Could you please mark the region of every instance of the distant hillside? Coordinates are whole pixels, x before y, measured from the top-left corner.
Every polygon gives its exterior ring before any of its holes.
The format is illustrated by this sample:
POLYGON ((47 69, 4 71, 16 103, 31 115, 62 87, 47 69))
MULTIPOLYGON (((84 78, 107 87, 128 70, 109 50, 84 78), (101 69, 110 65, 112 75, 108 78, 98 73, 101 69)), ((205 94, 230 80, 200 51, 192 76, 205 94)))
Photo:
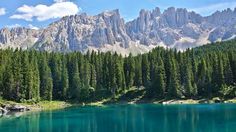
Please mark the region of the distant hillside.
POLYGON ((231 40, 222 42, 218 42, 207 45, 202 46, 195 48, 194 47, 194 51, 205 52, 216 52, 214 51, 227 52, 236 51, 236 40, 235 39, 231 40))

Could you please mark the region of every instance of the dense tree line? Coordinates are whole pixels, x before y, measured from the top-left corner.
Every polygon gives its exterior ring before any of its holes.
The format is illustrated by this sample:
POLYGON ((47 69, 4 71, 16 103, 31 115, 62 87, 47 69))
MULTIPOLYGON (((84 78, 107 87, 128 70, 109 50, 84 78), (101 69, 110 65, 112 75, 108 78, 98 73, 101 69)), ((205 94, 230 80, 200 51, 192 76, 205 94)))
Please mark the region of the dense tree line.
POLYGON ((66 100, 93 101, 108 97, 112 97, 120 93, 133 87, 139 88, 144 87, 146 92, 146 97, 151 99, 155 98, 159 99, 166 98, 204 98, 218 96, 226 98, 232 98, 236 96, 236 89, 235 85, 236 81, 236 41, 227 41, 229 42, 218 43, 197 48, 183 52, 179 52, 175 50, 165 49, 158 47, 148 53, 140 55, 123 57, 115 53, 113 54, 109 52, 105 53, 89 52, 86 55, 79 52, 67 53, 52 53, 36 51, 27 51, 7 49, 8 50, 0 50, 0 94, 1 98, 8 100, 20 101, 25 100, 33 100, 37 101, 44 100, 66 100))

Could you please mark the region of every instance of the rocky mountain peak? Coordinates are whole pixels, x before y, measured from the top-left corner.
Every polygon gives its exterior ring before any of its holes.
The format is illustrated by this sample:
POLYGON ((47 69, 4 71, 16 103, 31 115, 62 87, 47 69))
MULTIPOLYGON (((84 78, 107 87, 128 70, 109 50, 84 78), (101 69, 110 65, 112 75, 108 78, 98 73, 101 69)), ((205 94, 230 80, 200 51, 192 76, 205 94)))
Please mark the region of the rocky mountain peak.
POLYGON ((105 11, 98 15, 101 15, 105 17, 115 16, 120 17, 119 9, 115 9, 115 10, 108 11, 110 10, 106 11, 105 11))
POLYGON ((158 7, 157 7, 151 12, 153 13, 151 13, 153 18, 159 17, 161 14, 160 8, 158 7))
POLYGON ((94 16, 90 16, 86 14, 82 14, 73 16, 65 17, 55 23, 50 25, 47 29, 45 29, 41 35, 39 40, 35 48, 40 50, 44 50, 46 49, 52 51, 73 51, 77 50, 82 51, 86 50, 90 47, 101 48, 108 44, 109 45, 119 44, 122 47, 127 47, 130 40, 125 30, 125 25, 124 21, 120 16, 119 10, 114 10, 112 11, 106 11, 100 14, 94 16))
POLYGON ((157 7, 153 10, 140 10, 139 15, 136 19, 126 23, 120 14, 118 9, 110 11, 106 11, 94 16, 89 15, 85 13, 65 17, 51 24, 46 28, 38 30, 28 29, 23 27, 13 28, 12 29, 4 28, 0 30, 0 48, 4 48, 11 47, 16 48, 20 47, 25 49, 32 48, 39 50, 54 51, 66 52, 73 51, 81 51, 83 52, 91 49, 105 51, 116 51, 119 53, 123 53, 127 54, 130 52, 140 53, 148 51, 154 47, 159 46, 174 48, 181 50, 188 48, 194 47, 211 42, 228 40, 234 38, 236 35, 236 10, 227 9, 222 11, 218 11, 211 15, 206 17, 204 17, 192 11, 190 12, 183 8, 177 8, 171 7, 165 10, 162 14, 159 7, 157 7))

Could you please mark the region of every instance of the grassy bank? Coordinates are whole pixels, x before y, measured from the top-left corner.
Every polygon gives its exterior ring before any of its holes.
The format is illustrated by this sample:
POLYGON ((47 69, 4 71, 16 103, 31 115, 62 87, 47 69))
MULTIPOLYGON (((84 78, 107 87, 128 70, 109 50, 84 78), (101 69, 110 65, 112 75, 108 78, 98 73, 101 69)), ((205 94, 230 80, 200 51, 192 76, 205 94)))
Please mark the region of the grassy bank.
POLYGON ((109 104, 143 104, 147 103, 158 104, 168 105, 175 104, 207 104, 224 103, 235 103, 236 105, 236 98, 232 99, 223 100, 219 100, 214 98, 210 99, 171 99, 155 100, 147 100, 147 99, 135 101, 120 100, 114 99, 106 99, 99 101, 86 104, 86 105, 95 106, 101 106, 109 104))
POLYGON ((37 103, 20 103, 12 101, 0 100, 0 104, 11 105, 22 105, 27 107, 30 108, 31 111, 47 110, 51 110, 60 109, 72 106, 74 104, 68 103, 70 102, 60 101, 41 101, 37 103))
POLYGON ((83 105, 92 106, 96 106, 100 107, 104 106, 108 104, 141 104, 146 103, 161 104, 165 105, 180 104, 204 104, 223 103, 236 103, 236 98, 232 99, 224 100, 217 100, 220 98, 204 99, 195 100, 193 99, 181 99, 163 100, 136 100, 136 102, 134 101, 120 100, 120 98, 107 98, 109 99, 104 99, 99 101, 88 103, 84 104, 86 103, 71 103, 63 101, 40 101, 40 102, 36 104, 22 103, 13 102, 13 101, 0 100, 0 104, 14 105, 16 104, 25 106, 31 109, 29 110, 31 111, 35 111, 50 110, 63 109, 67 107, 76 106, 85 106, 83 105))
POLYGON ((72 106, 72 104, 68 102, 62 101, 42 101, 37 104, 37 105, 41 107, 41 109, 46 110, 60 109, 72 106))

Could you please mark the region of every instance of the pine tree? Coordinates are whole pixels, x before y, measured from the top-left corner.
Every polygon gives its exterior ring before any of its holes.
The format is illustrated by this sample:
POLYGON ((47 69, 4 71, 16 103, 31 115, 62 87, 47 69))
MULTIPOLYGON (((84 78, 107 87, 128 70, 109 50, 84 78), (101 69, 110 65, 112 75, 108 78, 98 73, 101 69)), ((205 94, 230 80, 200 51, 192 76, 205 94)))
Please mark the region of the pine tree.
POLYGON ((115 62, 111 57, 110 55, 109 57, 109 62, 111 62, 107 64, 110 64, 108 66, 109 72, 108 72, 110 77, 109 82, 110 82, 109 91, 112 95, 113 96, 115 96, 116 91, 118 88, 116 74, 117 71, 114 70, 119 70, 114 68, 116 68, 115 63, 115 62))
POLYGON ((222 58, 220 60, 219 58, 218 64, 219 62, 218 66, 219 66, 218 70, 219 68, 218 75, 219 77, 218 82, 218 86, 220 86, 224 84, 225 82, 224 81, 225 79, 224 74, 224 70, 222 58))
POLYGON ((20 90, 21 95, 20 99, 31 99, 32 97, 32 90, 31 88, 33 84, 32 79, 32 68, 31 70, 29 64, 28 60, 28 56, 26 52, 23 52, 23 55, 21 57, 21 64, 20 62, 21 66, 20 65, 21 69, 21 73, 20 73, 22 77, 22 82, 20 90))
POLYGON ((68 95, 69 83, 68 71, 66 66, 66 62, 64 58, 64 60, 62 66, 61 80, 62 90, 62 95, 63 99, 67 99, 68 95))
POLYGON ((198 92, 201 94, 199 95, 211 97, 212 95, 212 90, 210 84, 211 80, 210 82, 210 74, 208 68, 207 68, 205 59, 202 59, 199 65, 198 66, 198 80, 197 82, 198 92))
POLYGON ((89 83, 90 79, 90 74, 91 76, 90 71, 90 66, 88 61, 86 59, 83 64, 82 63, 80 67, 81 71, 80 69, 81 73, 81 77, 80 75, 81 79, 81 83, 82 81, 81 86, 79 99, 83 101, 85 101, 89 98, 90 94, 89 92, 91 91, 89 91, 90 89, 89 83))
POLYGON ((60 57, 59 55, 54 53, 53 55, 52 53, 52 57, 50 61, 50 67, 52 75, 53 83, 53 96, 54 94, 53 98, 56 99, 60 99, 62 95, 62 90, 63 90, 61 82, 62 81, 61 76, 62 76, 61 73, 61 66, 62 68, 61 59, 58 57, 60 57))
POLYGON ((185 90, 185 95, 190 98, 194 96, 195 96, 196 93, 195 92, 193 84, 194 80, 193 79, 193 74, 191 66, 188 62, 187 64, 186 64, 182 67, 184 67, 183 71, 184 69, 183 76, 183 83, 185 90))
POLYGON ((154 96, 161 98, 163 98, 165 93, 166 87, 166 85, 165 78, 166 80, 164 65, 162 60, 159 56, 158 58, 158 64, 155 65, 154 70, 154 76, 152 82, 152 90, 150 90, 154 92, 151 92, 155 95, 154 96))
POLYGON ((132 87, 134 83, 135 69, 135 62, 132 56, 132 55, 131 53, 127 59, 126 57, 125 64, 124 68, 126 72, 125 75, 126 81, 126 85, 128 88, 132 87))
POLYGON ((102 63, 103 65, 101 53, 98 53, 98 54, 95 60, 95 67, 96 81, 96 88, 95 90, 96 94, 100 92, 104 89, 103 84, 103 75, 105 75, 101 73, 103 73, 102 68, 103 70, 102 66, 103 67, 102 63))
MULTIPOLYGON (((114 70, 115 74, 116 82, 118 88, 122 88, 122 87, 123 83, 122 85, 123 80, 122 75, 122 66, 118 56, 117 54, 114 60, 114 70)), ((115 90, 118 91, 118 89, 115 90)))
MULTIPOLYGON (((102 66, 102 85, 104 88, 102 89, 108 91, 106 92, 110 91, 111 85, 112 85, 111 83, 111 79, 115 78, 113 76, 112 78, 113 71, 114 70, 110 68, 112 68, 111 65, 112 67, 111 62, 111 53, 109 52, 107 53, 104 55, 103 54, 102 61, 103 59, 102 66)), ((115 82, 114 80, 113 83, 115 82)))
POLYGON ((77 59, 76 59, 71 63, 73 63, 72 76, 71 80, 72 78, 71 85, 69 90, 69 94, 70 94, 72 99, 79 99, 80 95, 81 85, 80 73, 79 72, 77 59))
POLYGON ((15 95, 15 99, 18 101, 20 101, 20 100, 25 98, 26 91, 22 83, 23 81, 23 75, 21 70, 22 70, 21 58, 19 53, 21 53, 21 51, 16 50, 14 53, 15 56, 12 57, 12 65, 14 82, 13 81, 14 89, 14 90, 12 94, 15 95))
POLYGON ((216 55, 214 56, 215 58, 213 62, 213 67, 212 78, 212 82, 213 86, 212 93, 214 95, 218 95, 219 93, 219 91, 221 87, 224 83, 225 78, 224 75, 223 64, 223 60, 221 59, 223 59, 221 55, 216 55))
POLYGON ((166 90, 169 94, 169 89, 167 89, 171 86, 169 86, 170 84, 171 70, 172 63, 171 60, 171 54, 169 53, 164 54, 166 55, 166 57, 164 61, 164 66, 165 70, 166 74, 165 72, 166 76, 166 86, 167 90, 166 90))
POLYGON ((47 63, 47 60, 45 56, 43 55, 41 60, 40 69, 40 93, 43 100, 47 100, 51 101, 52 99, 53 85, 51 71, 47 63))
POLYGON ((140 61, 141 63, 141 56, 139 56, 136 58, 135 65, 135 72, 134 81, 134 85, 138 87, 138 89, 141 85, 142 87, 143 82, 142 84, 143 80, 142 82, 142 67, 140 61))
POLYGON ((228 85, 232 85, 234 80, 233 78, 233 74, 232 67, 230 63, 228 55, 226 56, 225 57, 223 64, 224 62, 223 71, 224 69, 223 73, 224 71, 224 78, 225 78, 224 82, 228 85))
POLYGON ((230 52, 229 55, 229 61, 232 71, 233 77, 233 81, 235 84, 236 80, 236 54, 235 56, 234 52, 230 52))
POLYGON ((91 68, 90 73, 90 81, 89 82, 91 83, 89 83, 91 87, 96 88, 97 86, 96 87, 97 83, 97 80, 95 66, 94 65, 90 65, 90 70, 91 68))
POLYGON ((179 98, 181 97, 180 84, 178 76, 178 73, 176 65, 176 60, 175 62, 174 58, 171 58, 171 62, 170 73, 168 88, 168 96, 171 98, 179 98))
POLYGON ((150 66, 147 55, 143 55, 142 58, 142 81, 145 87, 149 87, 150 83, 150 66))
POLYGON ((3 97, 6 99, 11 100, 15 100, 16 98, 16 94, 15 96, 14 92, 15 94, 14 89, 15 91, 14 86, 14 81, 12 69, 11 64, 8 64, 6 67, 4 72, 3 73, 3 77, 4 75, 2 86, 3 84, 3 97))
MULTIPOLYGON (((32 77, 33 83, 32 90, 33 88, 32 98, 36 100, 37 101, 41 100, 40 99, 40 81, 39 68, 36 58, 32 57, 31 64, 30 64, 32 67, 31 66, 32 70, 31 68, 32 72, 32 77)), ((33 55, 34 57, 34 54, 33 55)))
POLYGON ((33 87, 35 82, 34 81, 33 77, 34 75, 32 66, 28 66, 28 69, 26 73, 26 76, 24 81, 27 81, 25 82, 26 84, 26 99, 33 99, 34 97, 34 88, 33 87))

